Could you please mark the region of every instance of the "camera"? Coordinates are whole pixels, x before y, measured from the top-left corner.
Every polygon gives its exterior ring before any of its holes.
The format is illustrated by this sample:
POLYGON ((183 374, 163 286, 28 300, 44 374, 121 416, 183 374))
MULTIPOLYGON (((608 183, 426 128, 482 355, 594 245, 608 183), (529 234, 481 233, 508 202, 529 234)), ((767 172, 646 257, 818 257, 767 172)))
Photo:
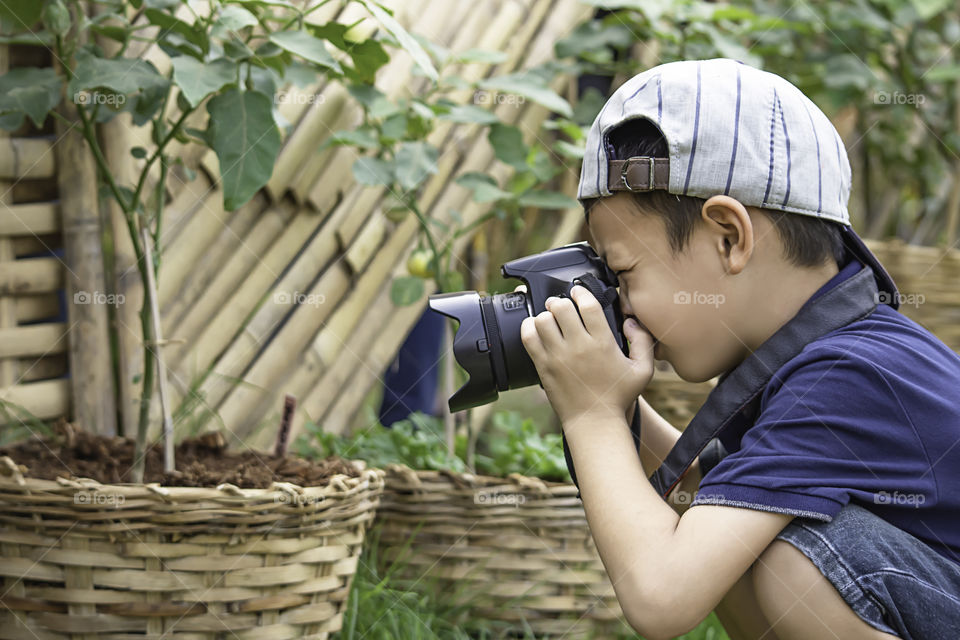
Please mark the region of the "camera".
POLYGON ((622 352, 628 355, 628 344, 622 332, 623 320, 617 292, 617 277, 585 241, 555 248, 504 263, 500 270, 504 277, 521 279, 526 286, 526 292, 517 291, 489 296, 473 291, 465 291, 430 295, 429 308, 460 322, 453 341, 454 358, 470 377, 448 400, 450 411, 455 412, 496 401, 499 392, 541 383, 534 365, 520 339, 520 325, 525 318, 536 315, 545 310, 545 302, 548 297, 569 297, 572 287, 579 284, 590 290, 600 303, 608 323, 622 352))

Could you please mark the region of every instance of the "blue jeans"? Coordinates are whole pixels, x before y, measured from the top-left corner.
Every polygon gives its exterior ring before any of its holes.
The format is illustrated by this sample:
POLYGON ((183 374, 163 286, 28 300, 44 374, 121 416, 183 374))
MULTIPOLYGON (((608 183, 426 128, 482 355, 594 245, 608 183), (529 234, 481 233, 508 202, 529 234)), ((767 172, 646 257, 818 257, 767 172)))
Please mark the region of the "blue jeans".
POLYGON ((814 563, 858 616, 873 627, 906 640, 957 640, 960 636, 960 565, 946 558, 912 535, 892 525, 861 506, 849 502, 829 523, 796 517, 777 537, 795 546, 814 563))

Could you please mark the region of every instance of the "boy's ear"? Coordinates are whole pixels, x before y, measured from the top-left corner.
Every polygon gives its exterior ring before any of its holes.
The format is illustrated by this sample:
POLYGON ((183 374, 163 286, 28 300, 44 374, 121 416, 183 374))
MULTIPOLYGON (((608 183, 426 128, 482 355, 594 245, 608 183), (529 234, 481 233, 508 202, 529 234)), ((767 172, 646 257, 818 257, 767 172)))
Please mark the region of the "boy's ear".
POLYGON ((754 247, 754 229, 750 215, 744 205, 734 198, 724 195, 715 195, 706 200, 702 208, 701 214, 711 241, 726 266, 729 273, 736 274, 743 270, 752 255, 754 247))

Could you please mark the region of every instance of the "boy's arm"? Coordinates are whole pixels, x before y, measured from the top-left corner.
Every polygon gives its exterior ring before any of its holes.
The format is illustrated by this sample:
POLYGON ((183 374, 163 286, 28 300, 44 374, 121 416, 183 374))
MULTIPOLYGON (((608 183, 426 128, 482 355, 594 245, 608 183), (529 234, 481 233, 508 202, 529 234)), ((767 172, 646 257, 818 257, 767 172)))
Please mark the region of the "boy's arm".
MULTIPOLYGON (((680 437, 681 432, 666 420, 640 395, 638 399, 641 412, 641 428, 640 461, 648 478, 655 472, 680 437)), ((701 479, 699 456, 691 465, 686 473, 668 497, 669 504, 681 515, 687 510, 698 487, 701 479)), ((635 408, 632 404, 626 415, 627 424, 631 422, 635 408)))
POLYGON ((793 517, 792 515, 726 506, 699 505, 680 516, 667 505, 650 484, 648 474, 635 453, 626 420, 611 417, 565 424, 564 429, 578 474, 578 483, 591 532, 627 620, 638 632, 649 638, 671 638, 690 630, 712 611, 727 592, 793 517))

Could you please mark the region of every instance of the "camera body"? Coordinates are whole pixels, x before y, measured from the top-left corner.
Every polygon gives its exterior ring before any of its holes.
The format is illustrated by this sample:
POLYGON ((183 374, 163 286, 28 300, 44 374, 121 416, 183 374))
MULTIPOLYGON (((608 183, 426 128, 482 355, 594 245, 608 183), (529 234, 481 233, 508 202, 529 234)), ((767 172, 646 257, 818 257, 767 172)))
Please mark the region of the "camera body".
POLYGON ((451 411, 455 412, 497 400, 499 391, 540 384, 539 376, 520 339, 520 325, 525 318, 536 315, 545 310, 545 302, 548 297, 569 297, 572 287, 579 284, 590 290, 600 303, 608 323, 622 352, 627 355, 628 345, 621 328, 623 320, 618 301, 616 276, 586 242, 579 242, 523 257, 503 264, 500 271, 504 277, 520 279, 526 286, 526 292, 515 292, 485 296, 473 291, 457 292, 431 295, 429 299, 430 308, 460 322, 453 343, 454 357, 469 375, 468 381, 449 398, 448 403, 451 411))

